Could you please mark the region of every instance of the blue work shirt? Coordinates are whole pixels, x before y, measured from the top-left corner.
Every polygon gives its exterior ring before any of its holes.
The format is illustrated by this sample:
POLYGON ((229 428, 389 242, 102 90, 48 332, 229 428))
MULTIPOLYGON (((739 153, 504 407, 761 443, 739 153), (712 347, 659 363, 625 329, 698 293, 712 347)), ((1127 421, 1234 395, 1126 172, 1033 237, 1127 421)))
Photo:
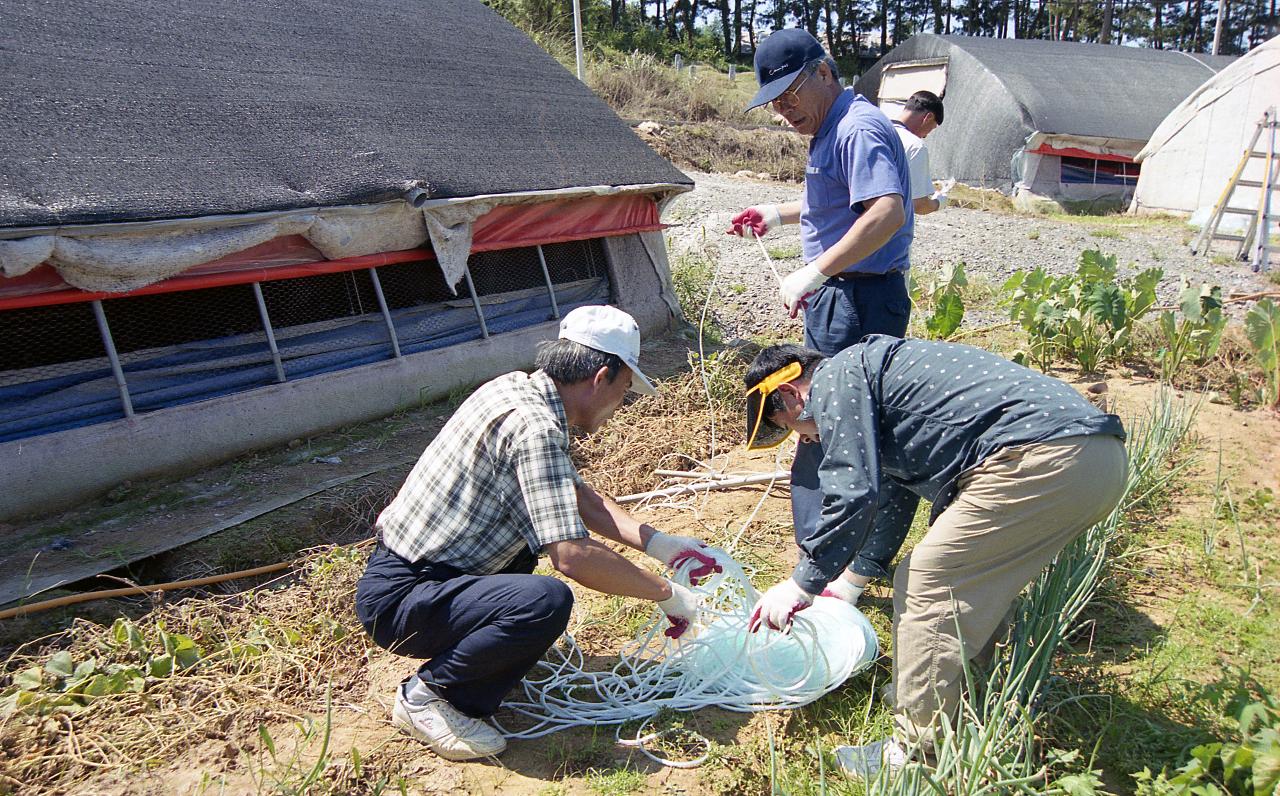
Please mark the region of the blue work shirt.
MULTIPOLYGON (((810 144, 800 219, 803 259, 810 264, 845 235, 865 210, 861 203, 869 199, 892 194, 905 198, 911 195, 908 161, 901 141, 887 117, 865 97, 846 89, 835 101, 810 144)), ((914 213, 912 201, 903 201, 905 222, 883 246, 864 259, 846 268, 846 272, 879 274, 909 269, 909 251, 913 235, 914 213)))
POLYGON ((872 532, 904 532, 914 517, 896 501, 884 502, 885 478, 933 503, 930 524, 945 510, 957 494, 957 479, 1002 448, 1075 436, 1108 435, 1125 438, 1120 418, 1099 411, 1066 383, 971 346, 873 335, 820 364, 813 374, 808 400, 825 452, 818 473, 823 502, 819 525, 799 543, 803 555, 792 576, 796 583, 814 595, 849 565, 872 532))

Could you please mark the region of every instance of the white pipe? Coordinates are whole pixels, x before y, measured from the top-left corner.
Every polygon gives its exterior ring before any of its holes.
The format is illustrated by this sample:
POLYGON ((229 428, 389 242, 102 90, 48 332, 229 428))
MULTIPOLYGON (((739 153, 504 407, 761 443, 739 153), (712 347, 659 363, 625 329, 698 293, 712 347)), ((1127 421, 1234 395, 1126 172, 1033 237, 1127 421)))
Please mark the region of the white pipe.
POLYGON ((664 489, 619 497, 614 500, 620 504, 632 503, 651 498, 662 498, 708 491, 773 482, 789 482, 790 471, 778 471, 773 473, 733 477, 705 483, 680 485, 664 489))
POLYGON ((691 479, 699 479, 711 476, 718 478, 723 478, 724 474, 720 472, 701 472, 694 470, 677 470, 655 469, 652 473, 657 476, 664 477, 691 479))

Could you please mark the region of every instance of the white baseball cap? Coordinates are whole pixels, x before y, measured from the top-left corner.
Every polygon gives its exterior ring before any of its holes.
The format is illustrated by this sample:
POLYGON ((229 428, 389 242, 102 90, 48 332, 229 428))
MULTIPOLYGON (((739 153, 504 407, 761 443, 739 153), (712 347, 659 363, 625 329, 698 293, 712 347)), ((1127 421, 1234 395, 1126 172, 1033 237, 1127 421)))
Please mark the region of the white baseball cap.
POLYGON ((653 382, 641 372, 638 366, 638 358, 640 350, 640 332, 637 323, 631 315, 615 307, 606 305, 589 305, 576 308, 563 317, 560 324, 559 337, 617 356, 629 367, 634 376, 630 390, 640 394, 651 395, 658 394, 653 382))

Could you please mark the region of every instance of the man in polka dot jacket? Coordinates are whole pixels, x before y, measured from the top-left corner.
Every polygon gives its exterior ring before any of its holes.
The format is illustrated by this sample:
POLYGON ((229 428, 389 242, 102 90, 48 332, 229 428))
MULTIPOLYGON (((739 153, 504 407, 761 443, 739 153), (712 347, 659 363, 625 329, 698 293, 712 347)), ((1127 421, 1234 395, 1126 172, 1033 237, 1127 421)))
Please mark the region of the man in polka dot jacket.
POLYGON ((819 352, 796 345, 776 345, 761 351, 746 374, 748 446, 758 448, 780 443, 792 431, 824 445, 818 477, 823 498, 819 527, 798 541, 801 556, 792 576, 765 592, 752 614, 752 627, 782 629, 819 594, 837 595, 860 551, 886 537, 896 550, 910 525, 918 497, 933 501, 929 532, 899 564, 894 575, 894 737, 851 751, 852 769, 872 775, 884 761, 901 765, 905 743, 930 751, 937 716, 954 714, 960 696, 964 661, 987 657, 1019 592, 1076 536, 1108 515, 1121 497, 1127 465, 1121 419, 1099 411, 1063 382, 970 346, 872 335, 828 359, 819 352))

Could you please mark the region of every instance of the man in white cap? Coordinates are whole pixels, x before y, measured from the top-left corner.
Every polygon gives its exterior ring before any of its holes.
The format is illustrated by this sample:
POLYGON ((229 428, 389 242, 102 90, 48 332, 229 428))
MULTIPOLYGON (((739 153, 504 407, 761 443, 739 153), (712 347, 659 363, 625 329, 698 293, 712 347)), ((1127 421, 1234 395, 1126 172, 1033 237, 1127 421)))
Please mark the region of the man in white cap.
POLYGON ((395 724, 447 759, 462 760, 500 754, 507 742, 486 719, 565 630, 574 598, 564 580, 532 574, 539 556, 546 555, 557 572, 595 591, 656 601, 671 623, 667 635, 677 637, 695 620, 699 602, 690 590, 635 565, 588 533, 646 552, 672 569, 693 558, 695 579, 719 569, 697 539, 664 534, 636 519, 582 481, 568 454, 568 425, 595 433, 621 405, 626 391, 656 395, 652 382, 639 370, 640 333, 632 316, 611 306, 582 306, 568 313, 561 322, 559 339, 540 345, 534 373, 512 372, 484 384, 463 402, 422 455, 397 496, 375 521, 379 542, 356 589, 356 612, 374 642, 399 654, 428 660, 399 686, 392 715, 395 724))

